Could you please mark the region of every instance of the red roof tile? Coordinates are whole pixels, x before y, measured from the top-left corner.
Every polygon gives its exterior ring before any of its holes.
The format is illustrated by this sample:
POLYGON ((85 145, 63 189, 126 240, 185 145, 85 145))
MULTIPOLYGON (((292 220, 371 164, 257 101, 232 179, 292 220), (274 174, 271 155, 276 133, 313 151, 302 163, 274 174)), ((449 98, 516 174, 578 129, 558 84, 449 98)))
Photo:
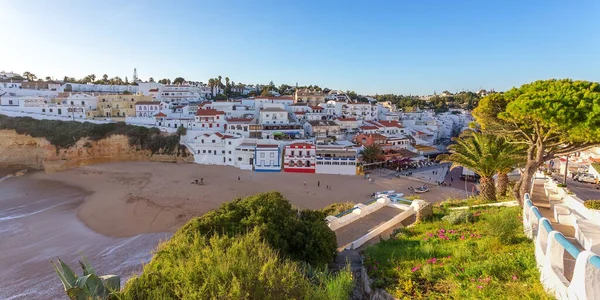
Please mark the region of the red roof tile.
POLYGON ((166 117, 167 115, 161 112, 159 112, 159 113, 154 116, 156 117, 166 117))
POLYGON ((336 120, 343 121, 357 121, 357 119, 355 118, 339 118, 336 120))
POLYGON ((219 111, 215 109, 198 109, 196 116, 210 116, 219 115, 223 115, 226 114, 222 111, 219 111))
POLYGON ((257 143, 256 148, 278 148, 278 145, 274 144, 258 144, 257 143))
POLYGON ((157 88, 152 88, 154 89, 150 89, 149 92, 157 92, 160 90, 157 88))
POLYGON ((379 128, 375 126, 362 126, 360 127, 359 128, 359 129, 364 130, 376 130, 379 128))
POLYGON ((315 145, 308 143, 299 142, 297 143, 293 143, 288 145, 288 147, 293 148, 314 148, 315 146, 315 145))

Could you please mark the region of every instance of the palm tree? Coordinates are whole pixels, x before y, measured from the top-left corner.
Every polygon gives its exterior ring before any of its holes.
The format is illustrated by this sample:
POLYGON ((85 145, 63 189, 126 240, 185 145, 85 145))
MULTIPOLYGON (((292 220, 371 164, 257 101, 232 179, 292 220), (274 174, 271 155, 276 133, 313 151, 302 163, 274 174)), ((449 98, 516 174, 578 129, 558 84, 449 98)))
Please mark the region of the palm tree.
POLYGON ((107 74, 103 74, 102 79, 103 77, 103 82, 106 84, 108 81, 108 75, 107 74))
POLYGON ((505 161, 503 168, 499 168, 498 173, 497 183, 497 187, 496 187, 498 195, 503 197, 506 196, 509 182, 508 173, 512 171, 519 165, 521 165, 526 162, 526 148, 521 145, 508 144, 505 140, 501 142, 505 144, 505 150, 502 152, 503 156, 501 159, 505 161))
POLYGON ((220 90, 222 86, 222 76, 219 75, 217 79, 218 87, 217 92, 220 93, 220 90))
POLYGON ((461 135, 461 137, 452 139, 457 143, 448 147, 450 154, 441 155, 437 158, 443 162, 452 162, 452 168, 459 167, 467 168, 472 170, 480 176, 481 195, 484 201, 496 201, 496 195, 495 184, 493 176, 500 171, 506 170, 515 166, 515 161, 518 160, 518 155, 514 153, 514 147, 504 139, 493 135, 473 132, 461 135))
POLYGON ((383 160, 382 149, 380 145, 378 144, 371 144, 373 145, 365 146, 363 149, 360 153, 362 156, 363 161, 367 163, 371 163, 378 162, 383 160))
POLYGON ((208 84, 211 89, 211 98, 214 94, 213 90, 214 91, 215 82, 213 78, 211 78, 208 80, 208 84))
POLYGON ((45 79, 46 81, 50 81, 51 79, 51 77, 50 76, 46 76, 45 79))

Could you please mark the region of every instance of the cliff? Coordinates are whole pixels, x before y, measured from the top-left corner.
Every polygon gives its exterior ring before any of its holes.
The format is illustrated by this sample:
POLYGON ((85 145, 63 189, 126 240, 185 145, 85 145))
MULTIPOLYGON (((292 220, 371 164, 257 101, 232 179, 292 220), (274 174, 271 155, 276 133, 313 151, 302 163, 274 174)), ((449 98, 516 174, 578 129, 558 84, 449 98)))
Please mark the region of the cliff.
POLYGON ((43 170, 51 172, 98 163, 120 161, 147 161, 170 162, 193 162, 193 156, 181 157, 174 155, 151 154, 150 150, 140 150, 130 146, 128 137, 124 135, 112 135, 106 138, 95 141, 84 138, 77 141, 72 147, 58 149, 44 138, 35 138, 28 135, 17 134, 14 130, 0 130, 0 167, 24 167, 43 170))

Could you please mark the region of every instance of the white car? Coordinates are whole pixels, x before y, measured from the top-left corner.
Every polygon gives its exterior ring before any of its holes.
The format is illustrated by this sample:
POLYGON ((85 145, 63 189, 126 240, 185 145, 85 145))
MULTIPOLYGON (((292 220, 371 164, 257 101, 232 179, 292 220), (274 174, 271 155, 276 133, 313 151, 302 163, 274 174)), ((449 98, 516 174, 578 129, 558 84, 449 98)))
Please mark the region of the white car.
POLYGON ((593 184, 597 183, 597 181, 594 175, 589 173, 587 174, 583 174, 578 177, 577 180, 580 182, 595 183, 593 184))

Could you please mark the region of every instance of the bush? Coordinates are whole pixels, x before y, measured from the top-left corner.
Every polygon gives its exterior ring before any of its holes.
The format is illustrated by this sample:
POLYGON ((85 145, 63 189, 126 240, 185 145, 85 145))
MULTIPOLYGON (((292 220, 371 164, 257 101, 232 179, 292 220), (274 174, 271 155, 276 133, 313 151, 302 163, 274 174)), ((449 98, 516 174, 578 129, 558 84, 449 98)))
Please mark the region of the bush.
POLYGON ((348 210, 354 207, 355 205, 354 203, 350 202, 345 202, 341 203, 334 203, 320 210, 322 212, 327 216, 334 216, 340 213, 348 210))
POLYGON ((351 276, 350 271, 342 271, 336 276, 325 274, 317 285, 312 285, 304 275, 298 264, 279 257, 276 251, 263 242, 257 227, 253 232, 236 237, 218 236, 207 237, 197 233, 191 239, 178 233, 169 241, 160 246, 157 253, 150 263, 145 266, 142 274, 129 280, 124 289, 116 297, 120 299, 323 299, 348 299, 349 293, 344 298, 340 298, 338 294, 348 290, 353 285, 346 278, 351 276), (343 287, 329 289, 338 285, 343 287))
MULTIPOLYGON (((0 129, 5 129, 14 130, 19 134, 25 134, 35 137, 44 138, 57 148, 57 152, 60 148, 67 148, 74 145, 79 140, 86 137, 93 141, 97 141, 118 134, 127 135, 130 146, 145 150, 150 150, 152 154, 164 154, 182 156, 187 156, 187 148, 179 143, 179 137, 175 135, 163 135, 158 128, 148 128, 139 126, 127 125, 122 122, 115 123, 97 124, 86 122, 47 120, 38 120, 27 117, 23 117, 13 118, 0 115, 0 129)), ((83 147, 88 147, 92 145, 86 143, 83 147)))
POLYGON ((557 187, 563 188, 568 186, 567 185, 562 183, 558 184, 557 183, 557 187))
POLYGON ((468 211, 464 210, 460 210, 458 211, 453 211, 449 214, 443 217, 442 218, 442 219, 452 225, 455 225, 474 221, 474 219, 473 214, 468 211))
POLYGON ((496 213, 492 214, 488 217, 488 230, 492 236, 497 237, 500 242, 504 244, 510 244, 515 242, 517 237, 520 233, 519 229, 521 225, 522 219, 517 217, 516 219, 511 212, 512 211, 504 209, 505 210, 500 210, 496 213))
POLYGON ((241 199, 236 199, 231 202, 225 203, 218 209, 207 213, 202 216, 191 220, 179 230, 177 234, 188 236, 192 240, 196 234, 221 234, 232 236, 243 234, 256 228, 263 239, 272 247, 285 257, 319 266, 324 265, 333 260, 337 246, 335 233, 331 231, 324 220, 326 215, 320 211, 304 210, 296 210, 279 192, 270 192, 241 199))
POLYGON ((589 209, 591 209, 600 210, 600 200, 588 200, 584 202, 584 206, 589 209))

